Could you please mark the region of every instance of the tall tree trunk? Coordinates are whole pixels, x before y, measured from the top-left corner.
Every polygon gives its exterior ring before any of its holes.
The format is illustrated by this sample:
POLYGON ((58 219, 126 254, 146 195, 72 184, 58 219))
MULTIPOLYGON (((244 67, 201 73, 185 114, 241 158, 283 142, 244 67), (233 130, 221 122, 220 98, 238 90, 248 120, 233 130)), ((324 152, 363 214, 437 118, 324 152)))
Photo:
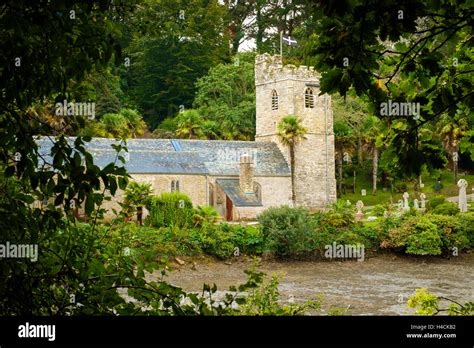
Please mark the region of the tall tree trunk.
POLYGON ((382 185, 385 189, 387 186, 387 176, 385 171, 382 171, 382 177, 381 182, 382 180, 382 185))
POLYGON ((255 37, 256 43, 256 50, 258 53, 262 52, 262 48, 264 33, 265 31, 264 20, 261 13, 262 7, 261 1, 256 1, 255 6, 256 4, 256 23, 257 27, 256 38, 255 37))
POLYGON ((356 192, 356 168, 354 165, 353 170, 353 185, 352 190, 354 195, 356 192))
MULTIPOLYGON (((456 162, 453 158, 453 168, 454 179, 454 183, 457 184, 458 176, 458 166, 459 156, 457 155, 458 157, 456 162)), ((453 149, 452 153, 454 153, 458 154, 458 149, 456 145, 453 149)))
POLYGON ((342 183, 343 179, 343 157, 342 150, 337 158, 338 170, 338 189, 339 197, 341 197, 343 192, 342 191, 342 187, 343 187, 342 183))
POLYGON ((458 175, 458 161, 454 161, 453 165, 454 169, 454 182, 457 183, 458 175))
POLYGON ((419 181, 419 177, 418 176, 415 180, 414 185, 414 189, 415 193, 419 193, 420 189, 419 181))
POLYGON ((295 153, 294 144, 290 144, 289 148, 290 154, 290 164, 291 176, 292 196, 292 201, 294 206, 296 205, 296 201, 295 182, 295 153))
POLYGON ((378 157, 379 153, 377 148, 374 144, 373 155, 373 160, 372 179, 373 183, 372 194, 373 195, 375 196, 377 193, 377 184, 378 164, 378 157))
POLYGON ((363 153, 362 138, 360 135, 357 139, 357 148, 358 166, 360 167, 362 166, 363 158, 363 153))
POLYGON ((232 39, 232 55, 236 55, 238 53, 239 45, 240 47, 240 42, 241 38, 238 31, 232 39))

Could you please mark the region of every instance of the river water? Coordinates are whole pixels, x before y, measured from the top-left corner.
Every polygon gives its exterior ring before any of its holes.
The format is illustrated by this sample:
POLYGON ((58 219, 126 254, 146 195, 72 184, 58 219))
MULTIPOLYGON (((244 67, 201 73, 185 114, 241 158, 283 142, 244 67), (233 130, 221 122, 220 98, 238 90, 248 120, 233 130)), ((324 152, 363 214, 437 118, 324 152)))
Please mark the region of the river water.
MULTIPOLYGON (((333 307, 349 307, 348 315, 400 315, 413 314, 413 310, 406 308, 406 301, 418 288, 427 287, 429 292, 455 300, 462 303, 474 300, 474 252, 447 259, 435 257, 416 257, 401 255, 387 254, 366 258, 363 262, 351 261, 262 261, 260 269, 268 274, 277 273, 280 277, 279 288, 283 304, 293 298, 296 303, 310 299, 319 294, 323 294, 323 314, 333 307)), ((229 262, 218 261, 202 257, 202 258, 185 259, 185 265, 172 264, 171 271, 164 279, 188 291, 201 292, 203 283, 216 284, 219 290, 227 290, 230 285, 237 285, 245 282, 246 276, 243 271, 251 267, 253 261, 244 257, 234 258, 229 262)), ((149 278, 156 278, 159 274, 152 274, 149 278)), ((217 292, 222 295, 223 291, 217 292)))

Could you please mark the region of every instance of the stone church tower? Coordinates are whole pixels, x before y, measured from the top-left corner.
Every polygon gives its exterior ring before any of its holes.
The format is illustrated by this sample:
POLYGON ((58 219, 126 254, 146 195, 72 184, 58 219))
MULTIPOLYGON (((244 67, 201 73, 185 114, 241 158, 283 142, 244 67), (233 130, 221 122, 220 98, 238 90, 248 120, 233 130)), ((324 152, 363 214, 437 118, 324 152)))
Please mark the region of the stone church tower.
MULTIPOLYGON (((312 67, 288 65, 283 66, 281 57, 264 54, 256 57, 255 71, 256 95, 256 141, 276 142, 289 164, 289 149, 280 142, 277 133, 277 125, 284 116, 292 114, 301 118, 303 126, 307 129, 306 140, 300 140, 295 149, 295 181, 296 205, 316 209, 324 207, 328 204, 335 202, 336 198, 335 157, 332 106, 330 96, 326 95, 319 96, 319 77, 312 67)), ((291 192, 287 200, 291 201, 291 192)))

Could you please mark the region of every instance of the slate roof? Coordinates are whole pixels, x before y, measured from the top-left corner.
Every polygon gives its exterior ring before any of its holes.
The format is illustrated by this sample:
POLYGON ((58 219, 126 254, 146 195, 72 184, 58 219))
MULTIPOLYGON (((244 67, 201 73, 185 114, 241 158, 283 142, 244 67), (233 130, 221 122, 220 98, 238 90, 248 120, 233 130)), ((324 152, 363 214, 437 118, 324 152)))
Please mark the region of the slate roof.
POLYGON ((231 200, 235 206, 240 207, 251 207, 262 206, 262 202, 258 200, 256 193, 243 193, 240 187, 238 179, 217 179, 216 181, 219 186, 223 189, 226 194, 231 200))
MULTIPOLYGON (((128 153, 120 153, 126 160, 125 167, 130 174, 208 174, 214 176, 238 176, 240 155, 247 153, 253 157, 254 176, 290 176, 289 166, 275 143, 268 142, 236 141, 164 139, 131 139, 127 141, 128 153)), ((114 161, 117 153, 110 145, 119 144, 118 140, 107 138, 93 138, 86 146, 87 150, 93 155, 94 161, 101 168, 114 161)), ((53 138, 47 137, 42 137, 37 140, 39 151, 45 158, 47 162, 51 161, 50 154, 53 138)), ((71 137, 67 139, 72 144, 75 138, 71 137)), ((116 164, 122 166, 121 161, 116 164)))

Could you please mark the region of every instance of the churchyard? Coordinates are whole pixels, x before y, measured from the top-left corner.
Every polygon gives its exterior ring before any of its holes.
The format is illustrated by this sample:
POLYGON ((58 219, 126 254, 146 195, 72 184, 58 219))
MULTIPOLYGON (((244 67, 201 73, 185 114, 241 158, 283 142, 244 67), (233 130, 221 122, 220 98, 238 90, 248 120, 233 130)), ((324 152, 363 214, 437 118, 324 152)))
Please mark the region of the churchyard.
MULTIPOLYGON (((2 54, 0 120, 0 315, 27 317, 98 316, 279 315, 474 315, 474 145, 472 18, 472 1, 357 1, 297 1, 139 0, 135 1, 10 1, 0 6, 2 54)), ((63 335, 26 322, 19 338, 63 335)))

